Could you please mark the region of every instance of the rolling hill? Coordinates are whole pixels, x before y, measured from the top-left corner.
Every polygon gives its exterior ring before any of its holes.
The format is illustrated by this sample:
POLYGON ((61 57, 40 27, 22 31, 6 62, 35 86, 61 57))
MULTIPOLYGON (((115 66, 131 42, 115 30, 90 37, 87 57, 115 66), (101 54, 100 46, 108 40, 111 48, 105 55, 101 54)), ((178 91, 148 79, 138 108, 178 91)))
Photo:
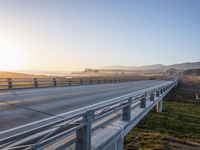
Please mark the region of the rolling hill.
POLYGON ((191 70, 187 70, 183 72, 183 75, 187 75, 196 76, 200 76, 200 69, 189 69, 191 70))
POLYGON ((184 63, 169 65, 155 64, 155 65, 139 66, 122 66, 118 65, 114 66, 108 66, 100 68, 99 69, 115 70, 167 70, 173 68, 178 70, 182 70, 185 71, 183 70, 196 69, 200 69, 200 62, 186 62, 188 63, 184 63))
POLYGON ((37 78, 48 77, 44 75, 38 75, 30 74, 20 73, 10 72, 0 71, 0 78, 37 78))

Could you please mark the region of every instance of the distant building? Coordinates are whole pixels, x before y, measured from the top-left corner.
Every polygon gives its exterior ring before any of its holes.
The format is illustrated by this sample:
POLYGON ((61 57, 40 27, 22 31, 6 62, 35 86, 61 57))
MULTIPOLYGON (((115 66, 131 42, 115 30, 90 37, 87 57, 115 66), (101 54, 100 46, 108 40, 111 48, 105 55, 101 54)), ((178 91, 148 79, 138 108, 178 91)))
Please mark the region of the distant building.
POLYGON ((92 69, 84 68, 86 69, 82 72, 87 73, 98 73, 100 71, 96 69, 92 69))

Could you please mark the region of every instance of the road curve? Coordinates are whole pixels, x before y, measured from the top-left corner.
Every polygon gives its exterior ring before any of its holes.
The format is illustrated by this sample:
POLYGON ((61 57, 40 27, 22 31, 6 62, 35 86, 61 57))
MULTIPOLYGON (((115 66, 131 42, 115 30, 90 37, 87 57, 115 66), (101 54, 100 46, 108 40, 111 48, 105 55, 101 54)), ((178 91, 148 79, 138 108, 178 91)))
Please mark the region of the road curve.
POLYGON ((47 88, 43 88, 33 89, 0 91, 0 132, 9 129, 22 125, 36 121, 63 113, 80 108, 120 96, 131 93, 167 82, 168 81, 146 80, 144 81, 138 81, 122 83, 108 84, 95 85, 79 86, 65 87, 47 88))

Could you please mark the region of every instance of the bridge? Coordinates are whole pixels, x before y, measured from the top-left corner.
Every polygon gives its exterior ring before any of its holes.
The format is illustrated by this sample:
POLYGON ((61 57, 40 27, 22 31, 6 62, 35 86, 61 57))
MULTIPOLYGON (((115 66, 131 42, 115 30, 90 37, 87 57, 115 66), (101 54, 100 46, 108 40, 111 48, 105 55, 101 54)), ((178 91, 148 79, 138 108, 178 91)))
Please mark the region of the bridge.
POLYGON ((60 150, 64 149, 89 150, 119 150, 123 149, 123 141, 124 137, 150 110, 156 106, 157 112, 162 112, 162 104, 163 98, 171 89, 177 85, 177 80, 166 81, 162 80, 138 80, 140 81, 126 80, 130 82, 123 82, 120 78, 119 82, 104 82, 99 82, 85 86, 68 86, 52 88, 9 89, 0 90, 0 149, 6 149, 4 150, 15 149, 15 150, 22 149, 53 149, 60 150))

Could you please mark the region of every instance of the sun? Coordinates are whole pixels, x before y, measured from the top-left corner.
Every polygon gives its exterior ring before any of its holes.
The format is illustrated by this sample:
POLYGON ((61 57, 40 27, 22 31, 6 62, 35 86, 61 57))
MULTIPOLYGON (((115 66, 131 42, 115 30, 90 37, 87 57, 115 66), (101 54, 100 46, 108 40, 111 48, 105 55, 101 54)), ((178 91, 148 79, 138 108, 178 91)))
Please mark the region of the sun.
POLYGON ((24 68, 26 63, 25 51, 24 50, 22 46, 18 43, 15 40, 6 38, 0 37, 0 71, 5 70, 19 70, 24 68))

